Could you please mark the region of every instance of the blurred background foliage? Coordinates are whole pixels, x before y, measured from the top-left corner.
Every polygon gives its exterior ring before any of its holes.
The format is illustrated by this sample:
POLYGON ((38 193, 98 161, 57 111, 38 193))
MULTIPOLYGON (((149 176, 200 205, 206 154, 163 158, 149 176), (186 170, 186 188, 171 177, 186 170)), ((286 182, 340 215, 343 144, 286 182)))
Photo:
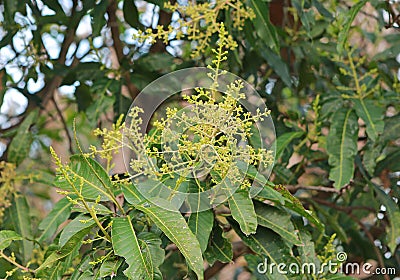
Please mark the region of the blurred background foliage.
MULTIPOLYGON (((1 173, 0 184, 0 229, 12 229, 30 240, 39 236, 38 225, 61 197, 50 187, 54 181, 54 167, 48 150, 51 144, 64 161, 78 150, 73 139, 72 122, 76 118, 76 130, 83 146, 98 145, 99 139, 92 134, 92 129, 108 127, 122 114, 126 113, 132 101, 144 87, 165 73, 192 66, 204 66, 210 63, 211 51, 217 40, 219 23, 223 22, 238 47, 229 54, 223 68, 238 75, 254 85, 272 112, 278 138, 276 163, 270 180, 285 187, 299 198, 307 209, 313 210, 324 224, 327 236, 336 233, 336 242, 353 262, 374 260, 378 267, 399 267, 400 212, 398 207, 400 166, 400 102, 399 63, 400 59, 399 8, 397 1, 306 0, 276 1, 251 0, 241 1, 171 1, 167 6, 164 0, 135 1, 131 0, 43 0, 0 0, 0 137, 1 173)), ((26 240, 15 245, 16 258, 25 265, 32 259, 41 259, 33 243, 26 240)), ((249 274, 250 268, 242 273, 243 260, 236 254, 235 274, 249 274)), ((0 278, 11 268, 4 259, 0 259, 0 278)), ((125 172, 121 159, 116 158, 113 173, 125 172)), ((205 271, 211 276, 222 270, 225 264, 221 263, 205 271)), ((169 280, 179 276, 179 267, 165 274, 169 280)), ((185 264, 180 256, 170 257, 171 262, 185 264)), ((321 235, 311 229, 317 246, 321 235)))

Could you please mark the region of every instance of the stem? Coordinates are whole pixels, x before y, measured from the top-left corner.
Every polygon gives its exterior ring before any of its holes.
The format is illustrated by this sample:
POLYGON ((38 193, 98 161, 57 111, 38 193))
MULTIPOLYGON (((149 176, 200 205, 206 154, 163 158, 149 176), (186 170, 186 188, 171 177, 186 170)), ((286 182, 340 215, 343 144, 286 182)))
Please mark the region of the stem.
POLYGON ((3 258, 10 263, 22 270, 27 272, 34 273, 35 271, 27 267, 23 266, 15 261, 11 258, 4 254, 2 250, 0 252, 0 257, 3 258))

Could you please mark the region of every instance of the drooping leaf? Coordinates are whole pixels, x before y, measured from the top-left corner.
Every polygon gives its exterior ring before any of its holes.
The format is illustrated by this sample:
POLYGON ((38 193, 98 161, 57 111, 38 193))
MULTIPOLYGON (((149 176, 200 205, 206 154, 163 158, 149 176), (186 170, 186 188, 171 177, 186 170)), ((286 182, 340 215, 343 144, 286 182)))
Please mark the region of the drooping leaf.
POLYGON ((279 159, 283 152, 293 140, 301 137, 305 134, 304 133, 303 131, 297 131, 295 132, 288 132, 283 134, 277 138, 276 158, 277 159, 279 159))
POLYGON ((156 268, 152 262, 146 259, 145 255, 143 254, 135 231, 129 216, 123 218, 113 218, 112 231, 112 239, 113 247, 115 254, 119 256, 124 257, 128 267, 124 272, 126 276, 132 279, 154 279, 154 272, 156 268))
POLYGON ((291 76, 290 74, 288 65, 284 62, 280 56, 267 47, 262 47, 261 55, 268 63, 275 72, 282 80, 287 87, 292 87, 292 83, 291 76))
POLYGON ((139 13, 134 1, 135 0, 124 0, 123 3, 123 13, 125 21, 132 27, 137 28, 141 26, 141 24, 139 20, 139 13))
POLYGON ((41 222, 38 227, 39 229, 43 231, 41 235, 38 240, 40 242, 47 240, 53 236, 60 225, 66 220, 67 220, 71 212, 72 204, 67 198, 63 198, 58 202, 55 205, 53 209, 41 222))
POLYGON ((161 279, 163 278, 159 269, 159 266, 164 262, 165 252, 161 247, 162 241, 159 236, 152 232, 139 232, 138 237, 139 243, 146 261, 149 265, 150 263, 154 270, 154 279, 161 279))
POLYGON ((106 23, 106 21, 104 15, 106 11, 108 4, 109 4, 107 0, 102 0, 95 6, 91 13, 92 23, 92 36, 95 37, 99 36, 102 28, 106 23))
POLYGON ((237 190, 233 195, 229 197, 228 201, 232 216, 239 224, 241 229, 244 234, 249 235, 256 232, 257 226, 257 217, 255 212, 253 203, 251 199, 247 190, 237 190))
MULTIPOLYGON (((24 196, 15 197, 10 208, 8 208, 14 230, 24 238, 29 239, 33 239, 32 232, 32 226, 30 214, 30 209, 26 199, 24 196)), ((20 241, 22 245, 20 248, 20 251, 25 263, 29 261, 31 258, 33 247, 33 242, 28 240, 24 240, 20 241)))
POLYGON ((196 274, 199 280, 203 280, 203 264, 202 255, 199 243, 194 235, 189 228, 185 220, 179 211, 171 211, 165 209, 173 209, 171 204, 167 201, 157 198, 153 198, 151 202, 143 202, 135 207, 149 216, 149 217, 164 233, 178 248, 186 260, 189 266, 196 274))
POLYGON ((297 219, 294 223, 294 225, 298 232, 298 235, 301 241, 304 245, 302 246, 298 246, 297 249, 299 253, 301 263, 303 264, 308 263, 308 264, 312 263, 316 265, 317 268, 319 268, 319 264, 320 262, 317 256, 317 254, 315 250, 314 242, 312 241, 312 237, 311 235, 304 226, 303 224, 303 220, 301 219, 297 219))
POLYGON ((400 128, 400 115, 397 115, 397 116, 390 118, 386 119, 385 121, 384 130, 382 134, 382 140, 385 141, 392 141, 400 138, 400 132, 399 134, 400 128))
POLYGON ((61 248, 57 249, 47 257, 37 270, 38 272, 42 271, 47 268, 52 267, 60 260, 61 260, 67 257, 74 252, 77 248, 78 247, 80 247, 82 239, 90 232, 90 228, 85 228, 80 231, 69 237, 68 241, 64 244, 61 248))
POLYGON ((9 145, 8 150, 8 161, 14 163, 18 166, 24 159, 28 157, 31 145, 33 141, 33 136, 31 132, 30 133, 30 128, 37 119, 38 115, 38 110, 35 110, 28 114, 28 115, 19 126, 17 133, 9 145))
POLYGON ((129 185, 121 184, 121 188, 125 198, 129 204, 136 205, 146 200, 143 196, 137 189, 134 185, 129 185))
POLYGON ((266 45, 277 53, 279 53, 280 47, 276 29, 272 24, 269 18, 269 8, 266 2, 254 0, 250 0, 250 6, 254 11, 256 15, 254 22, 254 26, 259 37, 263 40, 266 45))
MULTIPOLYGON (((264 258, 268 258, 269 262, 274 264, 285 263, 298 263, 296 259, 293 257, 289 247, 287 245, 277 234, 270 230, 262 227, 258 227, 256 234, 254 234, 247 236, 242 233, 237 224, 229 218, 229 221, 235 231, 246 245, 254 252, 259 256, 264 258)), ((273 280, 274 279, 289 279, 289 275, 285 274, 281 274, 277 272, 275 267, 271 276, 273 280)))
POLYGON ((20 235, 13 231, 9 230, 4 230, 0 231, 0 250, 3 250, 9 246, 13 242, 11 241, 21 240, 23 239, 20 235))
POLYGON ((207 211, 197 212, 191 213, 188 222, 189 227, 199 242, 202 253, 206 250, 211 231, 213 226, 214 218, 213 212, 210 210, 205 210, 207 211))
POLYGON ((384 115, 384 108, 375 104, 373 100, 355 99, 354 102, 354 108, 358 116, 363 119, 366 124, 366 129, 368 137, 374 142, 383 131, 384 127, 384 123, 383 119, 384 115))
POLYGON ((115 260, 107 260, 103 262, 100 268, 100 277, 103 278, 109 276, 112 278, 116 276, 117 274, 118 269, 121 265, 123 261, 122 259, 119 259, 115 260))
POLYGON ((350 109, 343 108, 334 113, 333 120, 327 140, 327 151, 329 155, 329 163, 332 167, 328 178, 333 181, 336 188, 340 188, 349 183, 353 176, 354 170, 354 158, 357 153, 358 126, 357 117, 354 111, 350 109))
POLYGON ((287 242, 292 245, 303 245, 299 238, 296 234, 292 223, 291 218, 289 213, 281 209, 258 202, 255 202, 255 209, 257 216, 258 224, 262 226, 266 227, 272 230, 281 236, 287 242))
POLYGON ((228 239, 224 237, 222 229, 219 225, 215 225, 211 233, 210 241, 204 255, 207 261, 210 265, 214 265, 215 261, 219 261, 225 263, 231 262, 233 257, 232 244, 228 239))
POLYGON ((68 224, 62 231, 60 235, 59 242, 59 246, 62 247, 67 243, 69 239, 77 233, 82 231, 86 231, 91 229, 95 224, 95 221, 87 216, 83 215, 79 215, 68 224))
POLYGON ((355 4, 349 11, 347 16, 346 14, 346 19, 338 36, 338 40, 337 49, 340 54, 343 50, 345 45, 348 38, 350 28, 356 16, 361 9, 367 2, 367 0, 363 0, 355 4))
POLYGON ((109 192, 112 188, 112 183, 107 173, 98 162, 90 158, 87 158, 82 155, 75 155, 70 158, 70 162, 68 171, 68 180, 61 175, 56 182, 56 186, 64 190, 75 192, 73 187, 87 199, 96 200, 99 196, 101 201, 112 201, 113 199, 109 192), (74 187, 70 186, 72 182, 74 187))

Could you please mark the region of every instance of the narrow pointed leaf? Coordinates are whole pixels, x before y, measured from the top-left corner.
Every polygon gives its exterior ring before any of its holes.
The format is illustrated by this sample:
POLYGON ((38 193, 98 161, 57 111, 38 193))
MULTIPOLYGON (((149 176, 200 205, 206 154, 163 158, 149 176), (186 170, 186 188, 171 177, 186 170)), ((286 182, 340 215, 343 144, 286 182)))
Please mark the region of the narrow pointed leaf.
POLYGON ((112 183, 107 173, 99 163, 90 158, 86 158, 82 155, 75 155, 71 157, 68 172, 69 181, 63 176, 58 178, 55 186, 68 191, 74 192, 74 188, 71 186, 71 182, 77 190, 87 199, 96 200, 99 196, 101 201, 109 201, 113 199, 109 192, 112 188, 112 183))
POLYGON ((38 115, 38 111, 36 110, 30 113, 23 121, 19 127, 17 133, 9 145, 8 150, 8 161, 14 163, 18 166, 29 154, 30 148, 33 141, 33 136, 31 132, 30 133, 30 128, 36 120, 38 115))
POLYGON ((153 279, 154 273, 154 268, 152 263, 148 263, 145 257, 142 253, 137 236, 133 227, 130 217, 125 217, 123 218, 114 218, 112 226, 112 241, 115 254, 119 256, 124 257, 128 267, 124 272, 126 276, 132 279, 153 279))
POLYGON ((245 190, 239 190, 234 193, 228 200, 228 201, 232 216, 239 224, 241 229, 244 234, 248 235, 256 232, 257 226, 257 218, 252 200, 249 195, 249 193, 245 190))
POLYGON ((276 207, 270 206, 263 203, 258 202, 254 204, 257 215, 258 224, 262 226, 266 227, 272 230, 278 234, 291 245, 303 245, 299 238, 296 234, 292 223, 290 214, 283 210, 276 207))
POLYGON ((11 246, 10 245, 12 241, 21 240, 23 239, 20 235, 13 231, 9 230, 3 230, 1 231, 0 232, 0 250, 3 250, 9 246, 11 246))
POLYGON ((204 255, 207 261, 210 265, 214 265, 215 261, 219 261, 225 263, 231 262, 233 258, 232 244, 228 239, 223 236, 223 232, 220 226, 216 225, 211 232, 210 241, 204 255))
POLYGON ((281 156, 283 152, 293 140, 301 137, 305 134, 304 133, 303 131, 298 131, 296 132, 288 132, 283 134, 277 138, 277 144, 276 155, 276 159, 279 159, 281 156))
POLYGON ((80 248, 81 242, 86 235, 90 232, 90 228, 86 228, 76 233, 68 239, 68 240, 61 248, 56 250, 48 256, 45 260, 37 270, 42 271, 47 268, 52 267, 60 260, 61 260, 67 257, 74 252, 74 250, 79 246, 80 248))
POLYGON ((164 233, 178 248, 186 260, 189 266, 196 274, 199 280, 204 279, 203 272, 203 262, 202 255, 199 243, 194 235, 189 228, 185 220, 179 211, 175 211, 165 210, 172 208, 171 204, 167 201, 157 198, 153 198, 151 202, 143 202, 135 207, 149 216, 149 217, 164 233))
POLYGON ((383 131, 384 129, 384 123, 383 119, 384 115, 384 107, 379 106, 375 105, 373 100, 355 99, 354 102, 354 108, 358 116, 363 119, 366 125, 366 129, 368 137, 374 142, 383 131))
POLYGON ((354 158, 357 153, 358 126, 357 117, 353 110, 344 108, 339 110, 334 114, 333 119, 334 121, 331 126, 327 140, 327 151, 329 155, 329 163, 332 167, 330 172, 329 179, 333 181, 336 188, 340 188, 349 183, 353 176, 354 170, 354 158))
POLYGON ((66 226, 65 227, 62 231, 60 235, 59 242, 60 247, 64 246, 72 236, 81 231, 89 229, 89 230, 95 225, 95 221, 87 216, 81 215, 79 215, 66 226))
POLYGON ((202 253, 206 250, 208 242, 212 228, 214 220, 214 216, 212 211, 211 210, 207 210, 205 211, 192 213, 189 218, 188 223, 189 227, 199 242, 202 253))
MULTIPOLYGON (((19 196, 14 199, 10 208, 8 208, 11 217, 12 223, 14 230, 24 238, 33 239, 32 233, 30 211, 29 206, 25 197, 19 196)), ((33 242, 28 240, 21 240, 22 246, 20 247, 20 251, 24 258, 24 262, 28 262, 31 258, 33 247, 33 242)))
POLYGON ((67 220, 71 212, 72 204, 67 198, 63 198, 58 202, 55 205, 53 209, 41 222, 38 227, 39 229, 43 231, 41 235, 38 240, 40 242, 50 239, 54 235, 58 228, 63 222, 67 220))

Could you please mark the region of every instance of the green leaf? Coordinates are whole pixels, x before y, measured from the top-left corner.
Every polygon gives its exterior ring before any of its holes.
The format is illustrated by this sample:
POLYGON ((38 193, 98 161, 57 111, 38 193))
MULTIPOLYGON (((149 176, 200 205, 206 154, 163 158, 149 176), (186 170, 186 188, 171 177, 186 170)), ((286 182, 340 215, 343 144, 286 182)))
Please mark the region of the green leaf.
POLYGON ((258 224, 262 226, 266 227, 272 230, 278 234, 291 245, 304 245, 299 239, 295 232, 294 227, 292 223, 290 214, 284 210, 258 202, 255 202, 255 209, 257 216, 258 224))
POLYGON ((63 175, 58 177, 56 182, 56 186, 64 190, 75 192, 74 187, 87 199, 96 200, 99 196, 101 201, 112 201, 113 197, 109 194, 112 187, 112 183, 107 173, 99 163, 91 158, 87 158, 82 155, 75 155, 70 158, 69 170, 67 170, 68 176, 68 181, 63 175), (75 186, 71 187, 71 182, 75 186))
POLYGON ((224 237, 223 232, 220 226, 216 224, 211 232, 210 241, 204 255, 207 261, 212 266, 217 260, 221 262, 226 263, 231 262, 233 258, 232 244, 228 239, 224 237))
POLYGON ((400 133, 399 135, 400 127, 400 115, 399 115, 392 117, 385 120, 384 130, 383 131, 382 136, 382 140, 385 141, 392 141, 400 138, 400 133))
POLYGON ((162 279, 162 276, 159 267, 164 261, 165 256, 165 252, 163 248, 161 248, 162 242, 161 238, 152 232, 141 232, 138 234, 138 238, 141 249, 147 263, 152 265, 154 269, 154 279, 162 279))
POLYGON ((384 129, 384 123, 383 119, 385 110, 384 107, 374 104, 374 100, 354 99, 354 108, 358 116, 363 119, 366 124, 366 129, 368 137, 374 142, 383 131, 384 129))
POLYGON ((292 87, 292 83, 291 76, 290 74, 288 65, 284 62, 280 56, 274 52, 269 48, 262 45, 261 48, 260 53, 262 57, 266 60, 271 67, 282 80, 285 84, 286 86, 290 88, 292 87))
POLYGON ((39 272, 44 270, 44 269, 53 267, 57 262, 67 257, 75 251, 77 247, 79 248, 81 244, 82 239, 90 232, 90 228, 88 227, 89 228, 85 228, 80 231, 69 237, 68 241, 59 249, 57 249, 46 258, 45 260, 37 270, 39 272))
POLYGON ((9 230, 4 230, 0 231, 0 250, 4 250, 6 248, 13 242, 11 241, 21 240, 23 239, 20 235, 13 231, 9 230))
MULTIPOLYGON (((11 217, 12 225, 15 231, 23 237, 27 239, 33 239, 31 224, 30 209, 28 204, 26 198, 22 196, 18 196, 13 200, 10 208, 8 208, 11 217)), ((21 241, 22 245, 20 248, 21 255, 22 255, 25 263, 30 260, 32 255, 33 245, 32 241, 26 240, 21 241)))
POLYGON ((332 119, 332 123, 327 140, 327 151, 329 155, 329 163, 332 167, 330 171, 329 179, 334 181, 334 186, 339 189, 349 183, 353 177, 354 169, 354 158, 357 153, 358 125, 357 117, 354 111, 350 109, 342 108, 335 113, 332 119))
POLYGON ((92 21, 92 36, 95 37, 99 36, 102 28, 106 23, 105 17, 105 13, 108 5, 109 4, 107 0, 102 0, 95 6, 91 13, 92 21))
POLYGON ((213 226, 214 218, 213 212, 211 210, 207 210, 205 211, 199 212, 195 212, 191 214, 188 221, 188 225, 191 230, 196 237, 199 242, 202 253, 206 250, 211 231, 213 226))
POLYGON ((107 260, 103 262, 100 268, 100 277, 103 278, 109 276, 112 278, 116 276, 117 274, 118 269, 121 265, 123 261, 122 259, 117 259, 119 260, 107 260))
POLYGON ((60 235, 59 242, 59 246, 61 247, 65 245, 69 240, 69 239, 77 233, 84 231, 89 230, 96 224, 94 220, 87 216, 83 215, 79 215, 66 226, 65 227, 62 231, 60 235), (85 221, 86 222, 81 222, 81 221, 85 221))
POLYGON ((298 246, 297 249, 299 253, 300 259, 302 264, 308 263, 308 264, 312 263, 316 265, 317 268, 319 268, 319 264, 320 262, 315 251, 314 241, 313 243, 312 239, 311 235, 304 226, 303 224, 303 220, 301 219, 297 219, 294 224, 295 227, 298 232, 298 235, 301 241, 304 245, 305 246, 298 246))
POLYGON ((257 217, 255 212, 253 203, 251 199, 247 190, 237 190, 233 195, 229 197, 228 201, 232 216, 239 224, 242 232, 248 235, 256 232, 257 226, 257 217))
POLYGON ((351 25, 355 18, 358 13, 361 9, 367 2, 367 0, 362 0, 356 4, 351 8, 346 16, 346 19, 338 35, 338 39, 337 50, 340 54, 343 50, 345 45, 348 38, 348 35, 351 25))
POLYGON ((134 206, 139 204, 146 200, 133 184, 131 185, 129 185, 121 184, 121 188, 125 198, 127 202, 134 206))
POLYGON ((124 0, 123 3, 123 13, 125 21, 132 27, 137 28, 141 26, 141 24, 139 21, 139 13, 134 1, 135 0, 124 0))
MULTIPOLYGON (((258 227, 256 234, 245 236, 239 229, 236 223, 229 218, 230 223, 235 231, 246 245, 254 252, 258 255, 269 259, 269 263, 279 264, 280 263, 297 263, 297 260, 293 256, 289 248, 277 234, 270 230, 262 227, 258 227)), ((276 266, 270 279, 289 279, 288 275, 277 273, 276 266)))
POLYGON ((194 235, 189 228, 185 220, 179 211, 170 211, 165 209, 173 209, 171 204, 167 201, 157 198, 153 198, 151 203, 145 202, 138 205, 135 207, 149 216, 149 217, 164 233, 178 248, 186 260, 189 266, 196 274, 199 280, 204 279, 203 274, 203 264, 202 255, 199 243, 194 235))
POLYGON ((112 231, 112 241, 113 247, 115 254, 124 258, 129 267, 123 273, 128 277, 132 279, 154 279, 154 272, 155 268, 152 262, 146 259, 139 244, 139 241, 137 237, 131 221, 129 216, 122 218, 113 218, 112 231))
POLYGON ((37 241, 42 242, 50 238, 54 235, 58 228, 63 222, 67 220, 71 212, 72 204, 67 198, 63 198, 58 202, 55 205, 53 209, 41 222, 38 227, 43 232, 37 241))
POLYGON ((30 128, 37 119, 38 115, 38 110, 35 110, 28 114, 28 115, 19 126, 17 133, 11 142, 8 148, 8 161, 14 163, 18 166, 24 159, 28 157, 31 145, 33 141, 33 136, 31 132, 30 133, 30 128))
POLYGON ((253 20, 255 29, 258 35, 264 42, 268 47, 272 49, 278 54, 280 50, 280 46, 278 37, 276 29, 270 21, 269 16, 269 8, 266 2, 255 0, 250 0, 250 6, 254 11, 257 17, 253 20))
POLYGON ((305 134, 304 133, 303 131, 297 131, 295 132, 288 132, 283 134, 277 138, 277 143, 276 154, 275 158, 278 159, 280 158, 283 152, 293 140, 301 137, 305 134))

